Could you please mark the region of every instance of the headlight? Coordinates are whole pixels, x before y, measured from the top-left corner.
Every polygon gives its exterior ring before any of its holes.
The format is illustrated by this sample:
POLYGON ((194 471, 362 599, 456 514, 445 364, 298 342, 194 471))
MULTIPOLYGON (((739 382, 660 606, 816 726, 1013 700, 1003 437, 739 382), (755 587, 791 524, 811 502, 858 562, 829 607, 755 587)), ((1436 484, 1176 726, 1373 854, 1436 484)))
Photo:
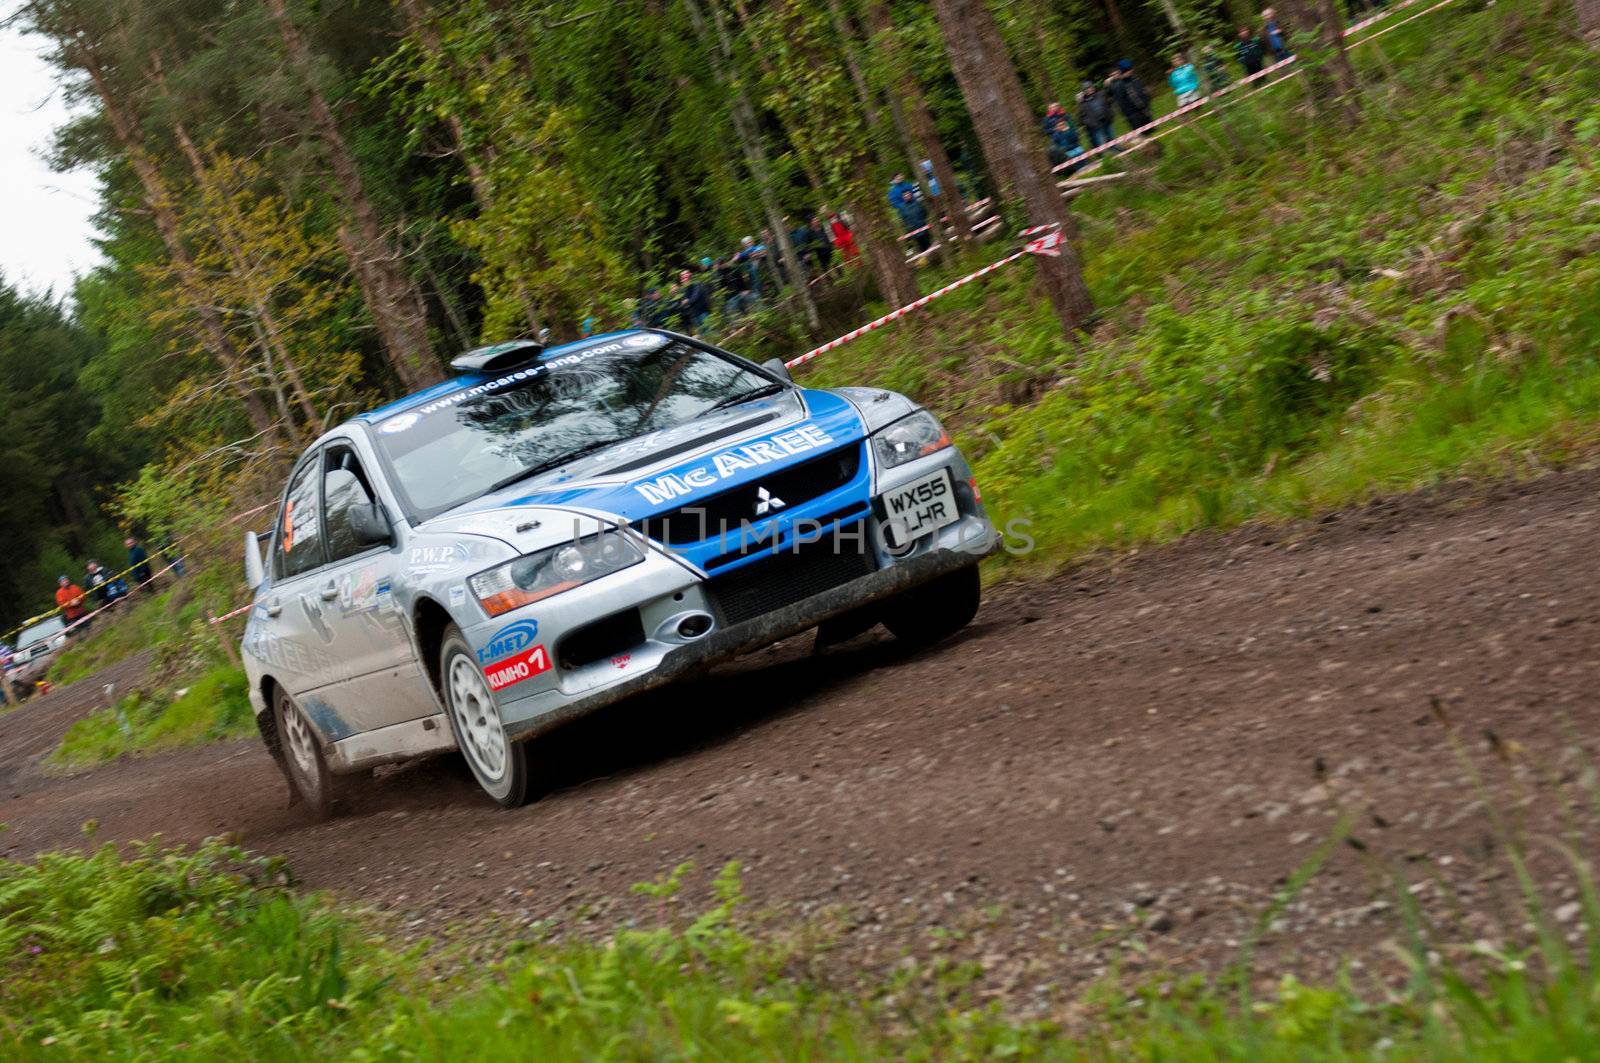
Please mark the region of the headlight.
POLYGON ((645 554, 628 533, 614 529, 527 555, 471 577, 468 583, 489 616, 497 616, 624 569, 642 561, 645 554))
POLYGON ((891 469, 950 446, 950 438, 936 418, 930 413, 924 410, 912 414, 878 431, 872 438, 873 447, 880 469, 891 469))

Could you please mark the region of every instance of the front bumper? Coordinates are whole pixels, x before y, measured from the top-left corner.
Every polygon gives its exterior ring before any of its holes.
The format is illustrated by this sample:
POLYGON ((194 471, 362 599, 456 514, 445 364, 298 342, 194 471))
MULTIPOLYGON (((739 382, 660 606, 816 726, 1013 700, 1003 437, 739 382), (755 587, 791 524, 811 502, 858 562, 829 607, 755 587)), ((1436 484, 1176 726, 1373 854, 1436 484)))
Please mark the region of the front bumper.
MULTIPOLYGON (((981 560, 999 548, 1000 539, 983 508, 964 458, 952 447, 891 470, 873 470, 874 493, 857 495, 819 537, 839 562, 824 579, 776 567, 758 571, 758 557, 798 554, 808 550, 794 522, 775 540, 763 540, 747 567, 731 565, 707 573, 683 554, 653 545, 642 563, 500 617, 462 626, 474 648, 493 647, 509 626, 534 627, 552 667, 503 687, 497 694, 501 718, 510 736, 537 735, 576 717, 753 649, 798 633, 827 620, 981 560), (958 519, 901 550, 891 548, 885 535, 884 493, 940 470, 947 468, 955 488, 958 519), (857 568, 841 547, 854 534, 862 536, 870 560, 857 568), (679 624, 690 617, 699 617, 710 630, 698 637, 683 635, 679 624)), ((490 670, 510 659, 498 654, 484 664, 490 670)), ((832 498, 813 508, 838 507, 841 501, 832 498)))
POLYGON ((535 736, 595 710, 699 672, 715 664, 807 630, 831 618, 887 598, 948 573, 973 565, 999 548, 1000 538, 991 531, 987 538, 956 548, 939 547, 897 562, 862 577, 761 616, 712 632, 699 640, 667 650, 653 668, 584 695, 564 699, 532 715, 517 711, 517 702, 501 708, 508 736, 520 739, 535 736))

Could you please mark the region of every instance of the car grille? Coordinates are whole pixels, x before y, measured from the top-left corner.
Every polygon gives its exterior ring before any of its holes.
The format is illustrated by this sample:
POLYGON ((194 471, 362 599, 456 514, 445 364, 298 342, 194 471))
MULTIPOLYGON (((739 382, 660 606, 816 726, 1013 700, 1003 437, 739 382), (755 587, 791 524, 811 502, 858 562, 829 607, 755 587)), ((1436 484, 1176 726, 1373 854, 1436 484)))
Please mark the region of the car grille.
POLYGON ((736 624, 787 607, 875 571, 876 559, 867 540, 865 525, 858 523, 825 535, 819 540, 799 545, 712 579, 707 587, 724 624, 736 624))
POLYGON ((634 522, 633 527, 656 541, 671 545, 685 545, 738 533, 743 523, 756 520, 761 490, 769 497, 781 500, 784 508, 791 509, 848 483, 855 478, 860 468, 861 445, 853 444, 798 464, 774 471, 771 475, 671 511, 634 522))

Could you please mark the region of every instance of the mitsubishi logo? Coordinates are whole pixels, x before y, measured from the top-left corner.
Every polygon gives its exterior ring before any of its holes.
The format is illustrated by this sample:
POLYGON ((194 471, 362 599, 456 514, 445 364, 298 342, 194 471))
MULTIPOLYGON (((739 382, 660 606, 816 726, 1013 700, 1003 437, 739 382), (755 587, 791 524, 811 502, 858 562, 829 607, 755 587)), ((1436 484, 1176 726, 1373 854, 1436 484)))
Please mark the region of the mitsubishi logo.
POLYGON ((780 498, 773 496, 765 487, 757 487, 757 502, 754 514, 759 517, 785 506, 785 502, 780 498))

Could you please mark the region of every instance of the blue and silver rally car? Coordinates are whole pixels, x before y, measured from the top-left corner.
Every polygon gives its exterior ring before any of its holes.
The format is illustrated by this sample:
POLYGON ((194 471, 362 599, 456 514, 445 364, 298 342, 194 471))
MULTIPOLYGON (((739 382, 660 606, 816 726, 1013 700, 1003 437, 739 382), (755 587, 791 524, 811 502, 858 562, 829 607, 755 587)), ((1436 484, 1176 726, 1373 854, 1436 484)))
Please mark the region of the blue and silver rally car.
POLYGON ((553 348, 517 341, 471 352, 451 364, 464 375, 338 426, 313 444, 291 473, 266 550, 249 535, 245 568, 255 596, 242 648, 258 725, 298 797, 326 812, 336 776, 458 747, 483 789, 508 808, 523 802, 537 786, 526 740, 598 707, 816 626, 839 638, 881 622, 899 639, 926 644, 970 621, 979 606, 978 560, 999 546, 967 464, 934 416, 898 394, 869 388, 801 389, 776 361, 760 366, 687 337, 633 330, 553 348))

